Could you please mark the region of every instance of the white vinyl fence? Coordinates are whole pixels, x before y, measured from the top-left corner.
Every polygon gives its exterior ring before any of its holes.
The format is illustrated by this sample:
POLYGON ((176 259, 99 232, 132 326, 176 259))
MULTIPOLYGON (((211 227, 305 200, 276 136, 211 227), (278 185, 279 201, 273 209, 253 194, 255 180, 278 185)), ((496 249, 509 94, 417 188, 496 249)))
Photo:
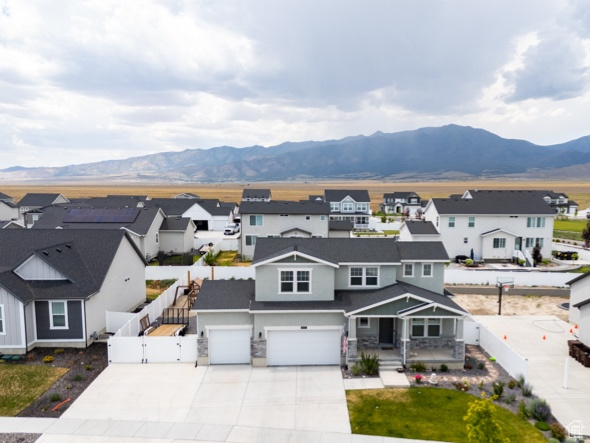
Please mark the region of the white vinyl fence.
POLYGON ((479 323, 480 339, 480 346, 502 366, 511 376, 515 378, 521 375, 527 378, 528 364, 527 360, 515 351, 509 346, 499 337, 494 334, 484 326, 479 323))
POLYGON ((188 335, 184 336, 160 337, 138 336, 140 337, 129 337, 115 336, 110 338, 108 342, 108 359, 109 363, 171 363, 197 362, 197 335, 188 335))
POLYGON ((509 277, 514 278, 514 284, 517 286, 539 286, 566 287, 566 282, 573 278, 571 273, 554 272, 520 271, 495 271, 491 270, 487 271, 473 270, 445 269, 445 284, 456 285, 464 284, 479 285, 495 285, 498 277, 509 277))

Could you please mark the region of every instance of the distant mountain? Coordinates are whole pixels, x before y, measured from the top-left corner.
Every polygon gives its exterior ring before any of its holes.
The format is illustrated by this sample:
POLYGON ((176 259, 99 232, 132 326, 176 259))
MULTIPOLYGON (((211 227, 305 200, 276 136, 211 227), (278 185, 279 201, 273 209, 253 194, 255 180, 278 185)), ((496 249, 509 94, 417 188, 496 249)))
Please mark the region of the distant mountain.
POLYGON ((142 180, 216 182, 304 180, 317 179, 378 179, 413 180, 509 177, 538 178, 590 178, 590 168, 582 166, 590 163, 590 136, 554 146, 540 146, 523 140, 505 139, 485 130, 453 125, 448 125, 388 134, 379 132, 369 136, 353 136, 339 140, 298 142, 287 142, 271 147, 254 146, 245 148, 236 148, 225 146, 208 149, 190 149, 180 152, 168 152, 132 158, 53 168, 31 168, 17 167, 0 170, 0 178, 6 180, 32 180, 55 181, 84 180, 142 180))

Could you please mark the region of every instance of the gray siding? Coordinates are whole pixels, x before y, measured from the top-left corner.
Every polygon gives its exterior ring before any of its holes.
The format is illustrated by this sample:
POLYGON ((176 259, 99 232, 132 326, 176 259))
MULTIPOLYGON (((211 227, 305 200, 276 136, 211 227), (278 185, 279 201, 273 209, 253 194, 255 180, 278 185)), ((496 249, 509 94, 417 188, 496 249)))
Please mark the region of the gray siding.
POLYGON ((284 262, 280 263, 261 266, 256 269, 256 301, 299 301, 322 300, 334 300, 334 268, 324 265, 313 264, 307 261, 302 261, 299 257, 297 261, 289 263, 284 262), (295 269, 310 270, 311 293, 299 293, 279 294, 279 285, 280 273, 279 269, 286 270, 295 269))
MULTIPOLYGON (((414 264, 414 277, 403 277, 403 264, 397 269, 397 277, 399 281, 405 282, 422 288, 436 293, 441 294, 444 292, 444 275, 445 267, 444 263, 432 263, 433 273, 433 277, 423 277, 422 274, 423 269, 422 267, 423 263, 419 262, 414 264)), ((427 261, 424 263, 431 263, 427 261)))
MULTIPOLYGON (((350 267, 376 267, 372 265, 360 265, 341 265, 336 271, 336 279, 335 283, 336 289, 363 289, 358 287, 352 287, 349 285, 350 275, 350 267)), ((384 287, 397 283, 397 268, 400 266, 392 265, 379 265, 379 287, 384 287)), ((375 289, 375 287, 367 287, 367 289, 375 289)))
POLYGON ((76 339, 84 339, 83 328, 83 310, 81 301, 67 301, 68 329, 50 329, 49 301, 35 301, 37 335, 37 340, 53 340, 76 339))
POLYGON ((25 347, 25 339, 23 336, 23 320, 22 316, 23 308, 22 303, 2 288, 0 286, 0 303, 3 307, 3 332, 0 336, 0 351, 2 348, 25 347))
POLYGON ((304 313, 300 314, 288 313, 270 313, 266 314, 254 314, 254 337, 258 337, 260 333, 265 337, 265 327, 291 327, 314 326, 340 326, 344 327, 348 325, 348 320, 343 314, 337 313, 304 313))
POLYGON ((206 326, 228 326, 249 325, 253 325, 254 321, 254 316, 246 312, 242 312, 204 313, 202 312, 197 315, 197 333, 199 337, 203 334, 203 337, 207 337, 206 326))

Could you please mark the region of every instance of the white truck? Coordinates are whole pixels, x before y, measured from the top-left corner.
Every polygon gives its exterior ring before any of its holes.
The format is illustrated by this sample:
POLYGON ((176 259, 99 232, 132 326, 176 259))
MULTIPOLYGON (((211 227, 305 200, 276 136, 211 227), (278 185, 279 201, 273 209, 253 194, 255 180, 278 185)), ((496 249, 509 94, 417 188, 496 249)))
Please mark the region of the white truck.
POLYGON ((240 225, 236 223, 226 225, 224 231, 224 235, 230 235, 238 233, 240 230, 240 225))

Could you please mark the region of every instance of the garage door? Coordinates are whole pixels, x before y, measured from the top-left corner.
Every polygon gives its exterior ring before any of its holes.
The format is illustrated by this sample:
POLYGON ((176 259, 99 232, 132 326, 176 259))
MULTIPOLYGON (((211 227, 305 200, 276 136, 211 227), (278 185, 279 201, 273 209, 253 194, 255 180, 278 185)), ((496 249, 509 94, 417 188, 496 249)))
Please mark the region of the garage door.
POLYGON ((250 329, 211 329, 209 332, 209 356, 210 364, 250 364, 250 329))
POLYGON ((341 333, 339 329, 334 330, 272 330, 268 332, 267 353, 267 365, 272 366, 307 365, 333 365, 340 364, 340 341, 341 333))

